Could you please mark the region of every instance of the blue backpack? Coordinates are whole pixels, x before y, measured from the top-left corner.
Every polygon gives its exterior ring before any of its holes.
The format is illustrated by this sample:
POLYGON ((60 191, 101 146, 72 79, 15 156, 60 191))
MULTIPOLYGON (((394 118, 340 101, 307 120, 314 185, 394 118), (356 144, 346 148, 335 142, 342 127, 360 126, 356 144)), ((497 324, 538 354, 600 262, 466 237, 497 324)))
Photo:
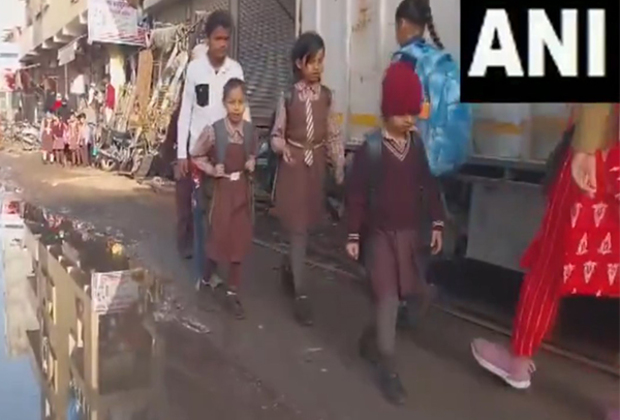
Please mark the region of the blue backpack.
POLYGON ((460 102, 460 72, 457 64, 452 58, 450 54, 431 45, 422 40, 417 40, 403 47, 394 54, 394 59, 408 62, 412 64, 422 84, 424 91, 424 101, 429 103, 429 112, 428 118, 418 120, 417 127, 424 143, 431 171, 436 177, 454 172, 466 161, 469 154, 472 134, 472 119, 470 105, 460 102))

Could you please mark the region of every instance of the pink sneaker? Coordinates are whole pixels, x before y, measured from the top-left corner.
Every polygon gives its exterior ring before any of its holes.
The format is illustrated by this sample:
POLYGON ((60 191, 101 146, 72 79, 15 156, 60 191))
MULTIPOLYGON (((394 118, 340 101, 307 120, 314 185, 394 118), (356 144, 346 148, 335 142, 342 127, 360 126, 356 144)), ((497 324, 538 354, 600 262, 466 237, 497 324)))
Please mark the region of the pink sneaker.
POLYGON ((483 339, 475 339, 471 345, 473 355, 476 360, 483 368, 499 377, 512 387, 518 389, 528 389, 531 385, 531 376, 535 370, 535 366, 532 360, 528 358, 522 358, 513 356, 507 349, 499 345, 483 339))
POLYGON ((611 409, 607 411, 605 420, 620 420, 620 409, 616 409, 618 408, 614 409, 611 409))

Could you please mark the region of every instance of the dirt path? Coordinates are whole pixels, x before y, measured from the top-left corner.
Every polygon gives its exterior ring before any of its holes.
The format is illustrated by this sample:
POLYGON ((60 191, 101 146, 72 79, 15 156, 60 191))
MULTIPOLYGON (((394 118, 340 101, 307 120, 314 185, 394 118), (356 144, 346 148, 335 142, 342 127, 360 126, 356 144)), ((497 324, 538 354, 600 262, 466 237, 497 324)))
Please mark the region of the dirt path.
MULTIPOLYGON (((177 331, 166 344, 174 356, 169 368, 169 377, 184 385, 169 395, 190 413, 219 414, 219 418, 286 418, 356 420, 431 418, 436 420, 523 419, 537 420, 550 419, 576 420, 595 419, 595 409, 600 402, 617 394, 618 383, 615 379, 559 358, 541 354, 535 387, 525 395, 506 389, 479 369, 471 359, 468 344, 472 337, 489 336, 488 332, 439 312, 433 312, 415 335, 401 337, 399 344, 399 365, 410 396, 407 406, 398 410, 385 404, 375 390, 367 370, 356 354, 356 339, 370 313, 368 300, 358 287, 328 271, 312 268, 309 273, 317 315, 316 327, 302 330, 291 320, 289 304, 280 293, 277 268, 281 255, 268 248, 258 246, 254 248, 244 274, 243 297, 250 317, 244 322, 231 321, 211 300, 195 296, 192 289, 189 265, 177 257, 173 240, 174 200, 168 195, 159 195, 126 179, 89 170, 73 171, 42 165, 36 156, 0 155, 2 176, 19 184, 28 200, 92 224, 100 230, 121 235, 137 258, 169 280, 179 295, 179 302, 198 316, 211 332, 196 339, 186 337, 184 331, 177 331)), ((186 418, 201 418, 191 414, 186 418)))

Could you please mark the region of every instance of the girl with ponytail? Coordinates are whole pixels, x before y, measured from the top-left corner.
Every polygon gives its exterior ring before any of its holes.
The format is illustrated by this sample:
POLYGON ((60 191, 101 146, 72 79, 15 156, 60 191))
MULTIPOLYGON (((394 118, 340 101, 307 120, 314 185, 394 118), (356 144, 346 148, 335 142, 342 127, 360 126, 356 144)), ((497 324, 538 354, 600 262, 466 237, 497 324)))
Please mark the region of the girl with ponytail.
POLYGON ((436 30, 430 5, 429 0, 403 0, 396 9, 396 35, 399 45, 403 46, 415 40, 423 38, 425 30, 428 30, 429 37, 435 46, 439 49, 444 49, 444 46, 436 30))

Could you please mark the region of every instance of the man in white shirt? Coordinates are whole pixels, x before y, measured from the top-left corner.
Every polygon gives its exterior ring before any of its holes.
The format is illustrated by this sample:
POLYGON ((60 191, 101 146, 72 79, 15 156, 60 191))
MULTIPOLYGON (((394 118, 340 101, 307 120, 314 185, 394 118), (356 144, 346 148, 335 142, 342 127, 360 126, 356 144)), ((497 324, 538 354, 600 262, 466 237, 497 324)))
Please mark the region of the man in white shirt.
MULTIPOLYGON (((206 43, 204 47, 196 47, 192 53, 192 59, 187 68, 177 127, 177 161, 176 176, 179 181, 190 176, 188 153, 205 127, 225 117, 226 111, 223 102, 223 86, 232 78, 244 79, 243 70, 238 62, 228 57, 228 53, 233 24, 232 19, 229 13, 221 10, 210 14, 205 25, 206 43)), ((206 258, 204 246, 204 226, 203 209, 198 206, 194 205, 193 212, 194 247, 193 254, 196 266, 199 287, 210 279, 204 279, 205 264, 206 258)), ((195 187, 193 203, 200 203, 195 187)), ((178 208, 180 214, 186 209, 178 208)), ((249 113, 245 116, 249 121, 249 113)))
POLYGON ((187 155, 188 151, 195 142, 206 125, 210 125, 227 115, 223 102, 223 88, 227 81, 233 78, 244 79, 243 70, 238 62, 228 57, 228 53, 232 28, 232 19, 228 12, 220 10, 210 14, 205 25, 206 34, 207 50, 205 55, 201 54, 197 48, 197 54, 190 63, 187 69, 178 124, 178 140, 177 155, 179 167, 183 173, 187 173, 188 169, 187 155))

